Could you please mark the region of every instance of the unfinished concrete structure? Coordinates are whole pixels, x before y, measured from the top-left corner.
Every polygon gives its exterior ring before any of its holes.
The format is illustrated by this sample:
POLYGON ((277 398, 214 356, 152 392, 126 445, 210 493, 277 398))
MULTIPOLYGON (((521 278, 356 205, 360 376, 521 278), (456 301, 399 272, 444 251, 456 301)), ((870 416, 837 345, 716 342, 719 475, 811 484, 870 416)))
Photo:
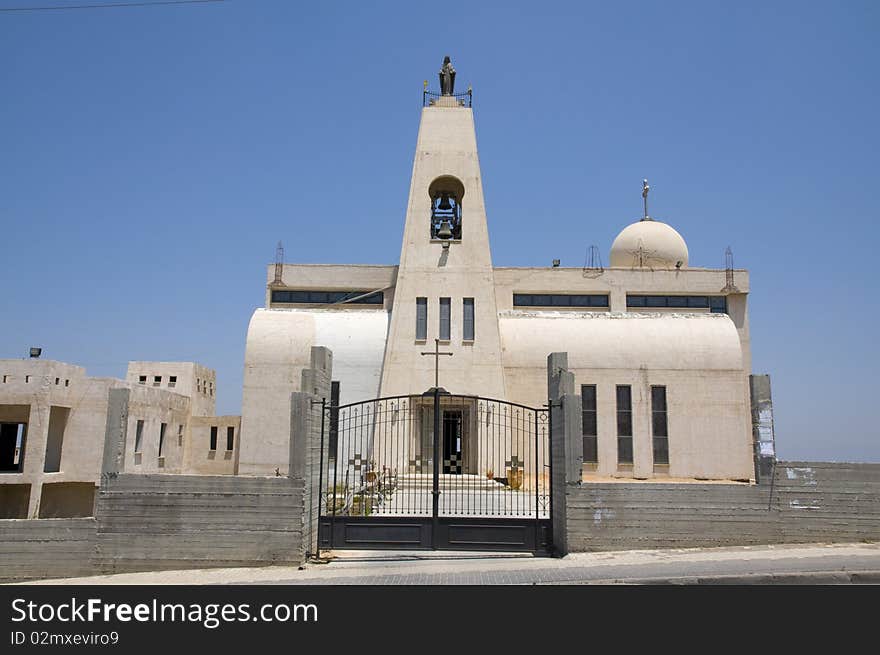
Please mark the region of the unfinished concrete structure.
POLYGON ((215 372, 192 362, 132 362, 125 379, 87 376, 85 368, 57 361, 34 359, 0 360, 0 518, 48 518, 92 516, 96 487, 100 484, 102 455, 108 416, 112 412, 110 391, 126 389, 124 408, 114 408, 126 416, 126 471, 138 473, 192 473, 235 474, 239 439, 240 416, 214 417, 215 372))
POLYGON ((268 267, 265 307, 254 312, 247 335, 242 412, 241 473, 263 475, 285 470, 290 423, 285 410, 290 392, 301 388, 302 371, 309 367, 312 346, 324 346, 333 353, 333 404, 423 392, 434 384, 434 360, 421 354, 436 342, 455 356, 444 362, 440 385, 452 393, 497 398, 536 407, 546 402, 546 356, 553 351, 566 351, 583 401, 584 465, 587 477, 755 479, 749 396, 751 364, 747 304, 749 280, 746 270, 693 268, 685 240, 670 226, 647 215, 648 183, 644 183, 645 216, 623 229, 611 247, 610 266, 526 268, 493 266, 472 108, 446 95, 422 109, 399 264, 385 266, 276 264, 268 267))

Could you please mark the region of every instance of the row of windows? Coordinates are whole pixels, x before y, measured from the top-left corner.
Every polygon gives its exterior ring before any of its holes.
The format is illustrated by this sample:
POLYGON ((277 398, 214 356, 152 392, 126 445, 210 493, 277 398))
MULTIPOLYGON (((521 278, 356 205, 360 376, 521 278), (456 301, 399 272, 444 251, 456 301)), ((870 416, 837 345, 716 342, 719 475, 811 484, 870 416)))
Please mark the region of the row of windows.
MULTIPOLYGON (((2 377, 2 383, 10 383, 14 376, 4 374, 2 377)), ((25 375, 24 378, 25 383, 30 384, 31 375, 25 375)), ((55 379, 55 385, 58 386, 61 384, 61 378, 57 377, 55 379)), ((69 387, 70 383, 70 379, 64 379, 64 386, 69 387)))
MULTIPOLYGON (((633 461, 632 389, 630 385, 616 385, 617 464, 631 465, 633 461)), ((668 426, 666 386, 651 386, 651 402, 653 453, 655 465, 669 465, 668 445, 668 426)), ((598 464, 598 456, 597 385, 581 385, 582 409, 583 460, 587 464, 598 464)))
POLYGON ((368 290, 348 291, 338 291, 272 290, 271 295, 271 302, 276 303, 324 304, 347 303, 345 304, 384 305, 384 292, 372 292, 368 290))
POLYGON ((682 296, 660 295, 633 295, 627 294, 627 308, 708 308, 713 313, 727 313, 727 300, 725 296, 682 296))
MULTIPOLYGON (((234 426, 228 426, 226 434, 226 451, 232 451, 234 446, 234 436, 235 430, 234 426)), ((210 431, 210 451, 217 451, 218 430, 218 426, 211 426, 210 431)))
MULTIPOLYGON (((144 424, 144 420, 137 420, 136 425, 134 452, 137 455, 142 453, 144 424)), ((167 424, 161 422, 160 427, 159 438, 158 457, 163 457, 167 424)), ((232 451, 234 447, 234 442, 235 426, 228 426, 226 434, 226 451, 232 451)), ((218 426, 211 426, 210 431, 210 450, 214 452, 217 448, 218 434, 218 426)), ((183 437, 184 425, 179 423, 178 430, 178 446, 183 446, 183 437)))
POLYGON ((609 307, 609 296, 605 294, 513 294, 513 306, 540 307, 590 307, 605 308, 609 307))
MULTIPOLYGON (((475 338, 474 315, 474 298, 462 298, 462 340, 472 342, 475 338)), ((441 340, 451 340, 451 298, 443 297, 439 299, 439 315, 438 335, 441 340)), ((416 340, 427 340, 428 310, 428 298, 419 296, 416 300, 416 340)))
MULTIPOLYGON (((205 380, 197 377, 197 390, 202 393, 212 396, 214 395, 214 385, 213 381, 205 380)), ((161 387, 163 380, 163 376, 155 374, 152 378, 152 387, 161 387)), ((168 376, 167 387, 172 388, 176 387, 178 379, 175 375, 168 376)), ((148 375, 140 375, 137 382, 141 385, 146 385, 148 380, 148 375)))

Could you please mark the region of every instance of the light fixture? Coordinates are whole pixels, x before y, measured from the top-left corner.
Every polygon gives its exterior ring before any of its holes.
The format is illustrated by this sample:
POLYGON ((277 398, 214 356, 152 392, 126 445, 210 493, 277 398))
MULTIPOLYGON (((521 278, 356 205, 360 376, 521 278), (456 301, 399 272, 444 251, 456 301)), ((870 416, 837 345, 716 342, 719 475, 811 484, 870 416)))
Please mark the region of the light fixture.
POLYGON ((33 358, 39 358, 41 354, 42 350, 41 348, 37 347, 30 347, 29 352, 30 357, 33 358))
POLYGON ((552 261, 552 266, 555 267, 560 267, 561 261, 560 259, 555 259, 553 260, 552 261))

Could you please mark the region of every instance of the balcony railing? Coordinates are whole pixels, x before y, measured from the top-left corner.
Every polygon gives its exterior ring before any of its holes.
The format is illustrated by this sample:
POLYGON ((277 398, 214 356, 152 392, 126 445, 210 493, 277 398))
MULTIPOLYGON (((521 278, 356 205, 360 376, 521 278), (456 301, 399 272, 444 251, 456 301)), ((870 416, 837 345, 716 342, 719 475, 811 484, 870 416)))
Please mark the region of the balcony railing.
POLYGON ((433 106, 438 105, 441 98, 453 98, 456 106, 472 108, 472 89, 469 88, 466 92, 446 96, 426 90, 423 91, 423 107, 433 106))

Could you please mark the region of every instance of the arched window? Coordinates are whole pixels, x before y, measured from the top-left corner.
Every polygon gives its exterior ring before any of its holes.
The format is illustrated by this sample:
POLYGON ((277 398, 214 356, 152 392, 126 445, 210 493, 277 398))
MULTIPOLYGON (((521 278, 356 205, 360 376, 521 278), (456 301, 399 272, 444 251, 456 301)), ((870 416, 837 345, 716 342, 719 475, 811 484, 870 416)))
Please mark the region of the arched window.
POLYGON ((464 192, 464 187, 461 181, 452 176, 442 176, 435 179, 429 186, 429 195, 431 199, 430 236, 431 240, 460 240, 462 233, 462 214, 461 205, 464 192))

